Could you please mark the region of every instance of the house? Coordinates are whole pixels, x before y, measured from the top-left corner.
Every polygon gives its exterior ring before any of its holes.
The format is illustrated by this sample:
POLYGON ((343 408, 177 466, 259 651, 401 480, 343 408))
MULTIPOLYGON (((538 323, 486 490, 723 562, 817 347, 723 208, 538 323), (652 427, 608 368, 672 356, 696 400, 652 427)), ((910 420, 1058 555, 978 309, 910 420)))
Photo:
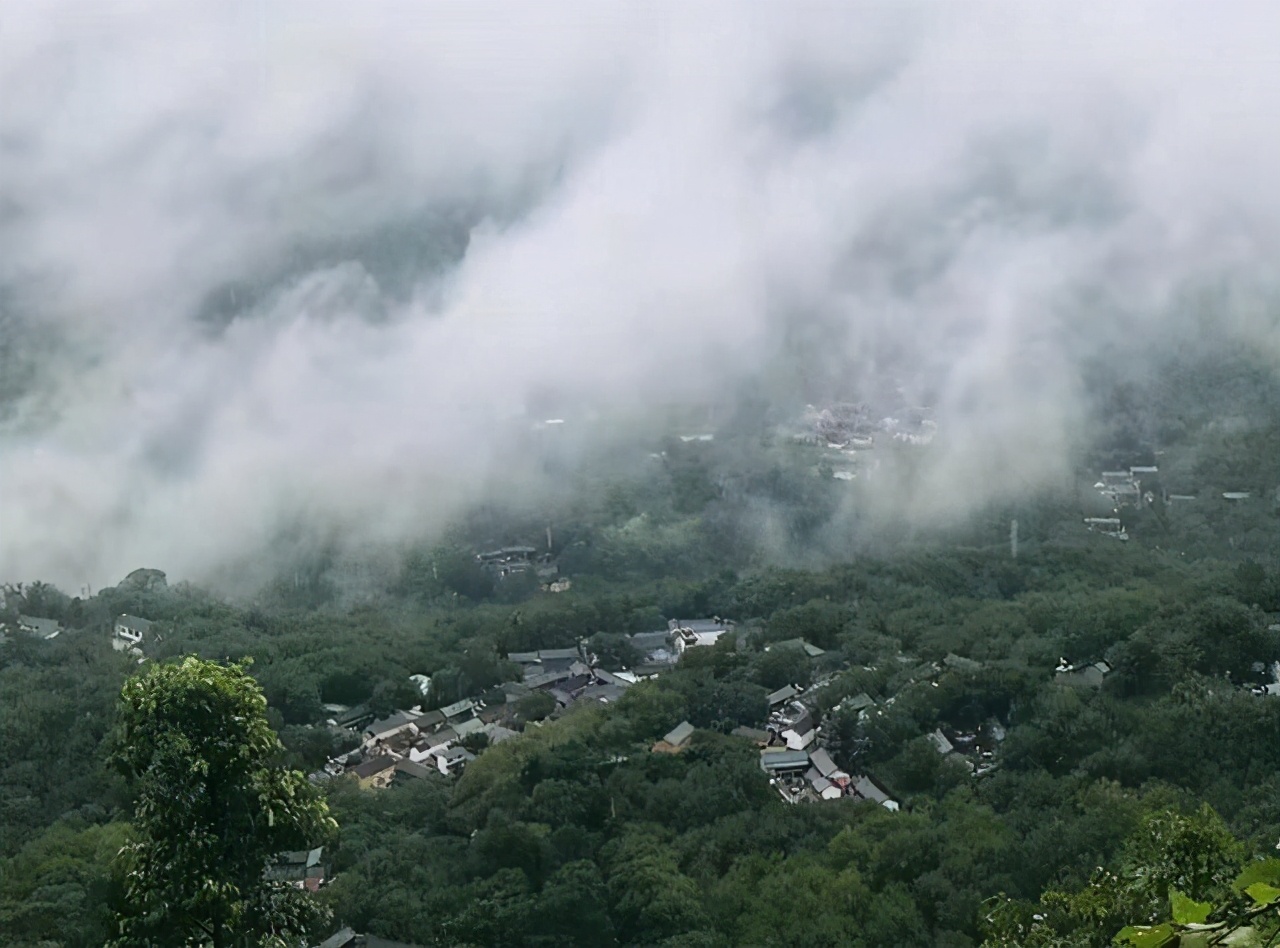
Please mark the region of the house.
POLYGON ((508 661, 521 665, 523 679, 527 680, 546 674, 568 671, 576 672, 575 665, 580 665, 583 672, 589 670, 587 666, 581 664, 581 655, 577 647, 560 649, 545 649, 534 652, 514 652, 508 654, 508 661))
POLYGON ((41 639, 48 640, 58 636, 62 630, 60 623, 56 620, 23 615, 19 615, 17 624, 19 631, 31 636, 41 639))
POLYGON ((579 650, 575 648, 554 649, 544 649, 538 651, 538 658, 544 673, 564 671, 569 671, 574 663, 579 661, 580 657, 579 650))
POLYGON ((760 765, 764 772, 772 777, 803 774, 810 766, 809 754, 802 750, 764 749, 761 753, 760 765))
POLYGON ((413 711, 397 711, 388 717, 371 723, 363 731, 364 745, 372 745, 380 742, 385 743, 403 732, 417 733, 418 729, 415 722, 420 715, 413 711))
POLYGON ((941 729, 936 729, 928 735, 928 739, 933 745, 940 755, 946 755, 954 752, 955 748, 948 738, 944 734, 941 729))
POLYGON ((443 713, 439 710, 432 710, 422 714, 413 722, 420 732, 426 732, 437 728, 444 724, 446 719, 443 713))
POLYGON ((120 614, 113 623, 112 646, 116 651, 129 651, 140 647, 145 637, 151 635, 152 621, 127 614, 120 614))
POLYGON ((452 729, 459 740, 472 734, 482 732, 486 726, 484 721, 477 718, 471 718, 453 725, 452 729))
POLYGON ((465 768, 466 764, 475 759, 475 755, 463 748, 458 746, 439 749, 433 752, 437 767, 440 773, 450 775, 459 773, 465 768))
POLYGON ((1081 687, 1100 688, 1105 678, 1112 669, 1108 662, 1101 661, 1079 666, 1070 665, 1063 659, 1056 670, 1055 679, 1059 683, 1075 687, 1081 687))
POLYGON ((628 636, 628 643, 638 656, 634 671, 636 677, 644 677, 659 674, 672 668, 678 659, 678 655, 672 644, 672 636, 669 629, 655 632, 637 633, 628 636))
POLYGON ((586 687, 578 694, 576 700, 581 702, 594 701, 604 704, 614 703, 622 697, 629 685, 625 684, 613 685, 600 684, 586 687))
POLYGON ((537 549, 530 546, 511 546, 477 554, 476 559, 482 568, 502 578, 512 575, 517 575, 533 570, 537 563, 537 549))
POLYGON ((857 778, 853 784, 853 791, 855 795, 862 799, 878 803, 887 809, 895 812, 899 810, 899 805, 885 789, 869 776, 864 775, 857 778))
POLYGON ((444 715, 445 719, 452 723, 465 716, 469 716, 476 706, 475 702, 470 699, 463 699, 459 701, 443 707, 439 709, 440 713, 444 715))
POLYGON ((861 692, 856 695, 845 698, 838 704, 834 710, 849 710, 860 714, 875 706, 876 702, 865 692, 861 692))
POLYGON ((744 726, 734 727, 731 733, 734 736, 740 737, 754 742, 761 748, 769 746, 772 740, 772 736, 768 731, 744 726))
POLYGON ((1119 518, 1086 517, 1084 522, 1091 532, 1099 533, 1112 538, 1127 541, 1129 537, 1125 528, 1119 518))
POLYGON ((554 685, 559 682, 569 679, 574 676, 568 669, 562 671, 539 673, 525 679, 523 683, 526 688, 532 690, 544 689, 554 685))
POLYGON ((694 726, 686 720, 682 722, 665 735, 663 739, 653 745, 652 752, 665 753, 677 753, 683 750, 688 744, 695 730, 694 726))
POLYGON ((768 695, 767 698, 769 706, 772 709, 785 704, 785 703, 798 696, 799 692, 793 685, 788 685, 768 695))
POLYGON ((361 789, 381 789, 389 785, 394 777, 397 760, 390 755, 384 754, 365 761, 351 768, 349 772, 354 774, 361 789))
POLYGON ((590 674, 592 674, 598 683, 602 685, 612 685, 626 688, 633 684, 633 681, 619 674, 615 674, 598 667, 590 668, 590 674))
POLYGON ((344 927, 315 948, 418 948, 411 944, 387 940, 371 935, 363 935, 355 933, 350 927, 344 927))
POLYGON ((417 762, 407 759, 402 759, 396 762, 393 777, 393 781, 407 782, 420 779, 427 779, 433 777, 436 771, 417 762))
POLYGON ((711 619, 695 620, 683 620, 673 619, 668 622, 668 629, 677 652, 682 655, 687 648, 712 646, 725 634, 733 631, 734 623, 717 617, 711 619))
POLYGON ((558 702, 566 706, 574 701, 582 692, 586 688, 595 682, 595 676, 588 674, 575 675, 557 682, 556 685, 547 689, 552 695, 556 697, 558 702))
POLYGON ((364 705, 360 705, 341 714, 334 719, 337 727, 359 732, 376 718, 375 714, 364 705))
POLYGON ((502 722, 513 717, 515 713, 514 708, 504 702, 504 703, 487 706, 480 710, 476 717, 485 725, 490 725, 502 722))
POLYGON ((531 694, 533 690, 528 686, 522 683, 508 682, 499 687, 501 687, 507 703, 513 703, 531 694))
POLYGON ((981 662, 952 653, 948 653, 943 660, 943 664, 947 667, 953 670, 967 672, 980 672, 983 666, 981 662))
POLYGON ((848 783, 850 779, 848 774, 840 770, 824 748, 820 748, 810 753, 810 761, 815 770, 823 777, 837 785, 842 786, 848 783))
POLYGON ((448 747, 458 740, 459 736, 453 728, 445 727, 432 732, 422 735, 409 750, 408 755, 409 759, 415 763, 423 761, 432 756, 435 750, 448 747))
POLYGON ((803 638, 796 637, 791 639, 785 640, 765 646, 765 652, 775 648, 782 649, 795 649, 803 651, 809 658, 816 658, 825 654, 825 650, 809 643, 803 638))
POLYGON ((356 940, 359 936, 349 927, 345 927, 319 944, 316 948, 356 948, 357 944, 356 940))
POLYGON ((812 717, 807 711, 781 731, 780 735, 790 750, 803 750, 816 740, 816 731, 812 717))
POLYGON ((481 730, 487 737, 491 745, 501 743, 519 736, 518 732, 498 724, 488 724, 481 730))
POLYGON ((279 855, 275 860, 264 872, 264 878, 269 881, 285 883, 314 892, 325 882, 325 869, 323 863, 323 846, 311 850, 288 852, 279 855))
POLYGON ((821 775, 815 767, 810 767, 805 774, 805 778, 811 786, 815 794, 821 799, 826 800, 837 799, 843 796, 843 789, 821 775))

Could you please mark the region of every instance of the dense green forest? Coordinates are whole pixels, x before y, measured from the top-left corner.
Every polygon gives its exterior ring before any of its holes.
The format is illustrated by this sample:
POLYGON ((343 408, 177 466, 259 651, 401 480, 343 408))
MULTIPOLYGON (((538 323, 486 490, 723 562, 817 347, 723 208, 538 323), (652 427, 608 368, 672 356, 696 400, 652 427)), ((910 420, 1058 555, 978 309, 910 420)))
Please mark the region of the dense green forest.
MULTIPOLYGON (((1280 696, 1261 694, 1280 652, 1280 418, 1227 427, 1184 414, 1159 443, 1162 491, 1195 493, 1194 503, 1143 502, 1121 511, 1129 541, 1088 532, 1081 521, 1097 470, 1149 462, 1156 449, 1124 419, 1130 398, 1077 478, 1086 486, 1011 501, 963 526, 791 565, 751 541, 743 524, 766 500, 795 549, 848 505, 848 485, 830 476, 817 453, 744 436, 738 443, 670 443, 641 476, 586 481, 551 517, 488 509, 443 541, 407 552, 398 571, 349 596, 327 553, 284 573, 251 601, 234 601, 145 572, 81 599, 39 582, 5 586, 0 669, 0 945, 100 946, 127 896, 115 855, 131 838, 135 787, 108 764, 124 684, 140 660, 110 644, 115 616, 140 615, 153 622, 145 666, 191 655, 250 664, 284 748, 276 764, 314 773, 360 738, 330 721, 340 705, 383 716, 415 704, 434 709, 468 697, 497 708, 521 673, 511 654, 579 645, 615 671, 639 661, 627 636, 666 628, 669 619, 732 617, 737 631, 607 703, 514 700, 508 720, 522 735, 477 751, 459 778, 431 775, 371 791, 342 776, 320 784, 340 830, 327 844, 332 876, 318 894, 340 925, 417 945, 932 946, 1109 944, 1125 926, 1247 920, 1261 945, 1277 926, 1241 892, 1280 847, 1280 696), (834 762, 851 774, 870 774, 901 806, 896 812, 854 796, 788 805, 762 772, 758 746, 732 730, 764 727, 772 690, 801 687, 834 762), (552 594, 530 573, 500 577, 478 565, 474 553, 493 543, 542 543, 550 519, 554 558, 572 588, 552 594), (960 753, 941 754, 931 733, 971 733, 994 722, 1004 739, 977 773, 960 753), (57 620, 64 631, 48 640, 14 631, 21 615, 57 620), (697 728, 680 754, 649 750, 682 720, 697 728), (1105 661, 1105 678, 1081 687, 1057 671, 1062 661, 1074 668, 1105 661), (1014 518, 1023 538, 1015 558, 1007 538, 1014 518), (431 679, 426 700, 409 675, 431 679), (801 638, 818 654, 781 644, 801 638)), ((1167 944, 1169 931, 1128 931, 1133 944, 1167 944)))

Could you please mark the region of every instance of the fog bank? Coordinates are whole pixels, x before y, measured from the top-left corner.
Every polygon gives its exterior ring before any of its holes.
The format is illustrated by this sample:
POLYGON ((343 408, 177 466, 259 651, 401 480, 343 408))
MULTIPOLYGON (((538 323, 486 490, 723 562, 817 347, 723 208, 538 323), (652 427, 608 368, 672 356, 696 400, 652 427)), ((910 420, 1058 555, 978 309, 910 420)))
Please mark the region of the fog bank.
POLYGON ((795 4, 768 9, 738 4, 116 2, 34 0, 0 7, 0 578, 100 585, 141 564, 211 582, 264 558, 297 523, 319 523, 354 542, 427 536, 490 491, 537 493, 540 474, 521 437, 549 404, 574 421, 732 394, 790 359, 795 396, 856 395, 889 375, 934 408, 939 433, 912 497, 883 496, 923 522, 961 517, 1016 481, 1030 489, 1057 476, 1087 434, 1081 366, 1140 340, 1240 339, 1280 367, 1280 325, 1274 300, 1280 249, 1280 75, 1274 51, 1280 8, 1260 1, 1213 8, 1156 4, 795 4), (1228 288, 1208 316, 1184 302, 1206 288, 1228 288))

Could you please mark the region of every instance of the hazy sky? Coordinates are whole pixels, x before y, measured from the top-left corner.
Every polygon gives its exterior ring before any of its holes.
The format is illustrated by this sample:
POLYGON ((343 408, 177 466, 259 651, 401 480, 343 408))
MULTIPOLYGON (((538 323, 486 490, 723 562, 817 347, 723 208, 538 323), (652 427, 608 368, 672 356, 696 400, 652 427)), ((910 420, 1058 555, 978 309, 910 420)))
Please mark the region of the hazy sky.
POLYGON ((0 5, 0 364, 12 401, 0 427, 0 578, 103 584, 140 565, 199 581, 264 551, 283 524, 328 519, 354 537, 401 538, 432 529, 525 459, 511 447, 526 405, 554 387, 568 406, 641 408, 681 397, 720 397, 773 362, 788 331, 809 324, 825 343, 814 372, 859 379, 889 368, 936 395, 940 434, 916 509, 928 517, 969 509, 993 496, 1010 470, 1031 485, 1061 469, 1081 431, 1080 363, 1122 339, 1166 334, 1179 296, 1204 285, 1233 287, 1214 327, 1280 360, 1274 293, 1280 256, 1280 7, 1273 3, 666 4, 25 0, 0 5))

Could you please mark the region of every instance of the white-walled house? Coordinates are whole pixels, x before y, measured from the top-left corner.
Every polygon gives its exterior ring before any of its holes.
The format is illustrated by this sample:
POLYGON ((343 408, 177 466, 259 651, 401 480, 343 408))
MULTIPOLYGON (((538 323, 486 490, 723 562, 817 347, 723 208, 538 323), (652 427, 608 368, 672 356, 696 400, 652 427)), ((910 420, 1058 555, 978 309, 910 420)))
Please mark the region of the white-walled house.
POLYGON ((118 651, 128 651, 138 649, 146 636, 151 633, 152 621, 127 614, 123 614, 117 617, 113 625, 112 647, 118 651))

